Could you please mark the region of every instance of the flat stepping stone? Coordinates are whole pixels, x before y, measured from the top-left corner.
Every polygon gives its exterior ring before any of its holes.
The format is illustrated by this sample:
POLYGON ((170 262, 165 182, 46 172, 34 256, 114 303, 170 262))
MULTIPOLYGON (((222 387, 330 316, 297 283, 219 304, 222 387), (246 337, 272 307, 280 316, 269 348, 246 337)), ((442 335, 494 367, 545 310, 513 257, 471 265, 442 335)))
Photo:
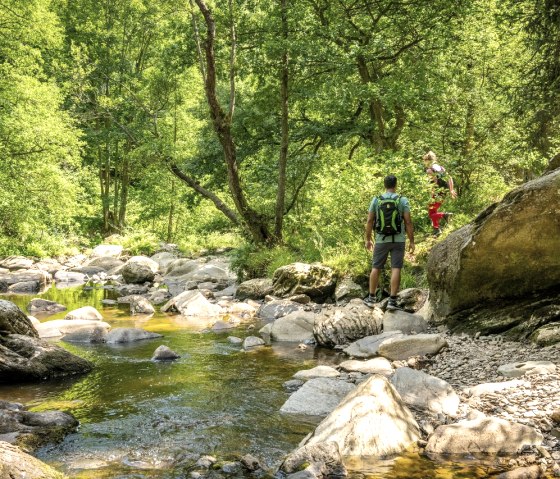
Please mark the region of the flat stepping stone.
POLYGON ((400 331, 393 331, 389 332, 386 332, 376 335, 367 336, 352 343, 343 350, 347 355, 359 358, 370 358, 375 356, 378 354, 379 346, 386 340, 390 338, 403 336, 400 331))
POLYGON ((391 360, 405 360, 413 356, 433 355, 437 353, 448 344, 442 336, 437 334, 418 334, 416 335, 404 335, 388 338, 379 345, 378 354, 391 360))
POLYGON ((506 377, 520 377, 525 375, 538 374, 551 374, 556 372, 556 365, 549 361, 526 361, 522 362, 510 363, 503 365, 498 368, 498 373, 506 377))
POLYGON ((469 396, 481 396, 491 394, 509 389, 517 388, 522 386, 526 386, 530 384, 526 381, 516 380, 511 380, 511 381, 491 383, 485 383, 474 386, 463 390, 463 393, 469 396))
POLYGON ((338 367, 349 372, 358 372, 366 374, 380 374, 384 376, 389 376, 393 373, 393 369, 389 360, 385 358, 379 357, 364 361, 354 360, 343 361, 338 367))
POLYGON ((307 380, 317 378, 334 378, 340 376, 340 372, 332 367, 323 365, 320 365, 316 367, 308 370, 301 370, 295 373, 293 376, 294 379, 298 379, 307 380))

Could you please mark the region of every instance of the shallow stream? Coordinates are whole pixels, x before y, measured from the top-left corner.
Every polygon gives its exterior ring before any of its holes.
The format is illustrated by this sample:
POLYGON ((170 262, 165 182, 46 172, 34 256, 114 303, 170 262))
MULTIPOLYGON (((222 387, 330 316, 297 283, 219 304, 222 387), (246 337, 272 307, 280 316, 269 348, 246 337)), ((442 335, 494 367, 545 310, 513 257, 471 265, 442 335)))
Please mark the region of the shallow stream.
MULTIPOLYGON (((273 346, 246 353, 228 342, 227 335, 244 337, 253 333, 245 325, 221 334, 194 330, 178 320, 177 316, 158 313, 148 319, 129 315, 127 307, 104 306, 100 300, 113 297, 111 290, 97 289, 85 291, 81 288, 57 289, 53 287, 39 296, 64 304, 70 310, 86 305, 95 306, 113 327, 137 327, 163 334, 163 338, 122 345, 80 345, 58 342, 63 347, 94 362, 96 367, 90 374, 69 379, 24 385, 0 386, 0 398, 24 403, 35 411, 54 409, 70 412, 81 422, 78 432, 70 435, 60 444, 43 448, 37 452, 39 458, 63 471, 71 478, 128 479, 152 478, 165 479, 188 477, 188 468, 204 453, 228 460, 250 452, 272 468, 311 431, 314 423, 308 418, 280 415, 279 408, 289 396, 282 386, 296 371, 343 360, 332 351, 318 348, 301 351, 294 344, 273 346), (182 356, 179 360, 171 363, 153 363, 150 358, 159 344, 165 344, 182 356)), ((437 463, 411 454, 394 461, 357 465, 353 477, 397 479, 451 479, 488 477, 489 469, 475 464, 437 463)), ((32 295, 1 296, 14 302, 24 311, 32 295)), ((38 318, 42 321, 63 318, 64 313, 38 318)))

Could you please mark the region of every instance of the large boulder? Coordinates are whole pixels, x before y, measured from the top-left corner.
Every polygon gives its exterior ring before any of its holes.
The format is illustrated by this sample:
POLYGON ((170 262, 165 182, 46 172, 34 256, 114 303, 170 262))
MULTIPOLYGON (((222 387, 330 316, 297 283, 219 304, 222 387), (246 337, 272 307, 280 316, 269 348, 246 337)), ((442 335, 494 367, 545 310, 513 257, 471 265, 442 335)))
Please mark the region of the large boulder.
POLYGON ((524 446, 538 446, 542 444, 543 436, 537 431, 531 427, 492 417, 483 417, 473 420, 467 420, 449 425, 439 426, 429 438, 426 448, 426 452, 436 454, 515 454, 524 446))
POLYGON ((64 479, 66 476, 30 455, 25 453, 18 447, 9 443, 0 441, 0 478, 5 479, 64 479))
POLYGON ((34 337, 17 334, 11 334, 6 336, 0 336, 0 382, 11 383, 41 380, 89 372, 93 366, 90 362, 46 341, 34 337))
POLYGON ((377 308, 367 308, 360 299, 354 299, 348 303, 345 307, 338 307, 330 310, 324 309, 316 319, 314 327, 314 335, 318 344, 323 346, 330 347, 347 344, 358 339, 368 336, 375 335, 381 332, 383 313, 381 309, 377 308))
POLYGON ((144 256, 132 256, 125 264, 122 268, 121 273, 126 283, 139 284, 153 281, 155 275, 159 269, 158 263, 144 256))
MULTIPOLYGON (((2 284, 5 292, 9 287, 18 283, 23 283, 34 282, 38 283, 38 288, 41 289, 46 287, 52 280, 52 276, 45 271, 37 270, 17 270, 17 271, 8 273, 0 274, 0 286, 2 284)), ((0 292, 4 292, 1 289, 0 292)))
POLYGON ((273 275, 273 281, 274 295, 281 297, 287 297, 299 294, 304 294, 318 301, 323 301, 333 295, 336 285, 336 278, 332 269, 317 263, 312 264, 298 263, 294 263, 278 268, 273 275))
POLYGON ((271 339, 275 341, 286 341, 301 342, 313 339, 313 332, 316 315, 315 313, 302 311, 296 311, 274 321, 272 324, 270 332, 271 339))
POLYGON ((442 413, 447 415, 456 416, 460 400, 459 396, 448 383, 441 379, 407 367, 403 367, 397 369, 391 379, 391 382, 400 395, 403 400, 408 406, 436 413, 442 413))
POLYGON ((25 294, 31 294, 39 292, 41 290, 41 286, 39 282, 35 280, 29 281, 24 281, 12 284, 8 287, 7 291, 8 293, 25 294))
POLYGON ((235 294, 235 297, 241 300, 250 299, 256 300, 265 298, 265 297, 273 292, 273 284, 271 279, 267 278, 255 278, 242 282, 238 287, 235 294))
POLYGON ((286 413, 299 414, 313 416, 325 416, 333 411, 344 397, 349 393, 355 389, 355 385, 340 380, 329 378, 315 378, 308 381, 299 389, 290 396, 280 409, 281 412, 286 413))
POLYGON ((25 313, 18 308, 14 303, 4 300, 0 300, 0 336, 12 334, 17 334, 26 335, 34 337, 39 337, 38 333, 25 313))
POLYGON ((559 305, 557 291, 560 284, 560 183, 560 168, 553 172, 524 184, 507 194, 502 201, 489 207, 471 223, 450 234, 447 238, 433 247, 429 256, 427 268, 430 291, 430 298, 436 318, 445 318, 455 328, 466 322, 463 328, 485 332, 485 323, 472 312, 492 309, 487 318, 494 327, 494 332, 506 331, 527 319, 532 313, 542 297, 548 297, 553 304, 559 305), (512 312, 516 313, 514 323, 510 317, 512 312))
MULTIPOLYGON (((328 442, 334 442, 338 444, 342 456, 363 456, 382 457, 401 453, 409 446, 420 438, 418 426, 411 412, 403 403, 399 395, 385 377, 378 375, 373 375, 345 397, 342 401, 317 427, 310 437, 305 441, 305 445, 311 445, 328 442)), ((308 382, 300 390, 309 384, 308 382)))

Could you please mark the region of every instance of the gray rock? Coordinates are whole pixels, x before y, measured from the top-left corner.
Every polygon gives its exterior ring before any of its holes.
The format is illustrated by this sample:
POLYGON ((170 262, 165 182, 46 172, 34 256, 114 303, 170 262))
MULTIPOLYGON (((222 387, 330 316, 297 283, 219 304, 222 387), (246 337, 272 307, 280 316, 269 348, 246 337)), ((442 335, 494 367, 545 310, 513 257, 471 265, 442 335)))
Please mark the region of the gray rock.
POLYGON ((180 358, 180 355, 175 352, 168 347, 164 345, 160 345, 154 352, 152 357, 152 361, 167 361, 174 360, 180 358))
POLYGON ((352 360, 345 361, 339 364, 340 369, 350 372, 359 372, 365 374, 380 374, 384 376, 389 376, 394 372, 390 362, 385 358, 379 357, 364 361, 352 360))
POLYGON ((335 378, 340 376, 340 372, 332 367, 324 365, 320 365, 311 369, 305 370, 301 370, 295 373, 292 378, 296 379, 307 380, 317 378, 335 378))
POLYGON ((33 260, 26 258, 22 256, 10 256, 0 260, 0 267, 13 271, 18 270, 26 270, 30 268, 33 264, 33 260))
POLYGON ((293 479, 298 473, 305 472, 305 477, 314 478, 338 478, 347 476, 347 472, 337 443, 333 442, 326 442, 301 447, 290 453, 284 460, 280 467, 280 471, 286 474, 293 479))
POLYGON ((511 381, 491 383, 487 383, 481 384, 471 387, 465 388, 463 391, 464 394, 468 396, 483 396, 489 394, 493 394, 497 392, 502 391, 509 389, 516 389, 522 386, 526 386, 530 384, 526 382, 519 380, 511 380, 511 381))
POLYGON ((269 302, 262 305, 259 309, 257 315, 265 321, 272 321, 289 314, 293 312, 302 310, 302 305, 286 300, 273 300, 269 302))
POLYGON ((543 472, 539 465, 533 465, 531 466, 516 468, 512 470, 504 472, 495 477, 497 479, 539 479, 543 477, 543 472))
MULTIPOLYGON (((362 383, 345 397, 336 407, 317 427, 304 444, 311 445, 329 442, 337 443, 342 456, 360 456, 383 457, 401 453, 420 438, 418 426, 411 412, 406 407, 393 387, 384 376, 374 375, 362 383)), ((335 381, 324 379, 318 379, 312 381, 335 381)), ((311 383, 307 382, 302 389, 311 383)))
POLYGON ((13 383, 29 381, 38 381, 58 377, 89 372, 93 366, 90 362, 72 354, 65 350, 46 341, 34 337, 15 334, 0 337, 0 383, 13 383))
POLYGON ((103 318, 101 314, 94 307, 90 306, 85 306, 71 311, 65 316, 65 320, 97 320, 101 321, 103 318))
POLYGON ((262 469, 262 467, 259 460, 255 457, 250 454, 247 454, 242 457, 240 462, 245 469, 249 471, 255 471, 261 469, 262 469))
POLYGON ((290 396, 280 409, 281 412, 286 413, 299 414, 313 416, 325 416, 335 409, 342 399, 349 393, 355 389, 354 385, 340 380, 328 378, 316 378, 308 381, 299 389, 290 396))
POLYGON ((549 361, 523 361, 525 362, 510 363, 503 365, 498 368, 498 373, 503 376, 508 377, 519 377, 532 374, 550 374, 556 372, 556 365, 549 361))
POLYGON ((216 322, 215 322, 211 329, 215 332, 221 332, 230 330, 235 328, 237 326, 236 325, 225 321, 220 320, 216 322))
POLYGON ((428 297, 428 290, 417 288, 408 288, 399 292, 397 296, 397 306, 407 312, 414 313, 420 310, 424 305, 428 297))
POLYGON ((84 326, 70 333, 63 335, 65 336, 61 339, 65 342, 78 343, 102 343, 106 341, 107 334, 108 328, 104 326, 95 325, 91 326, 84 326))
POLYGON ((296 311, 279 318, 273 322, 270 331, 271 339, 275 341, 283 341, 302 342, 306 340, 310 340, 314 338, 313 332, 316 315, 314 313, 302 311, 296 311))
POLYGON ((484 417, 473 420, 467 420, 449 425, 439 426, 429 438, 425 452, 439 454, 516 454, 523 446, 532 445, 541 445, 543 438, 541 434, 531 427, 509 422, 499 418, 484 417))
POLYGON ((142 340, 153 339, 162 337, 162 335, 144 330, 140 328, 126 328, 116 328, 110 331, 106 338, 106 342, 109 344, 126 343, 134 342, 142 340))
POLYGON ((168 290, 164 289, 157 289, 157 290, 149 292, 146 298, 149 302, 153 304, 158 305, 162 304, 166 302, 170 299, 171 295, 168 290))
POLYGON ((330 347, 347 344, 358 339, 377 334, 381 332, 383 312, 378 308, 371 309, 364 305, 362 301, 354 299, 344 307, 338 307, 331 310, 323 310, 316 319, 314 327, 314 335, 319 345, 330 347))
POLYGON ((43 299, 39 298, 34 298, 28 303, 27 308, 29 312, 34 314, 38 313, 45 314, 53 314, 67 310, 66 306, 60 304, 53 301, 43 299))
POLYGON ((119 294, 123 296, 134 295, 141 295, 147 293, 149 289, 148 285, 127 284, 123 285, 119 285, 116 289, 119 294))
POLYGON ((95 257, 87 262, 83 267, 79 269, 79 272, 90 274, 94 274, 97 272, 107 272, 122 267, 125 263, 115 257, 105 256, 101 256, 99 257, 95 257))
POLYGON ((262 339, 255 336, 247 336, 243 342, 243 348, 244 350, 248 350, 265 345, 265 343, 262 339))
POLYGON ((443 337, 437 334, 418 334, 416 335, 407 336, 405 335, 392 337, 385 340, 379 345, 378 354, 391 360, 400 360, 407 359, 412 356, 436 355, 443 347, 447 346, 447 343, 443 337))
POLYGON ((17 283, 38 282, 40 290, 44 288, 52 281, 52 276, 47 272, 39 270, 16 270, 18 271, 2 274, 0 274, 0 283, 4 284, 5 291, 12 285, 17 283))
POLYGON ((160 252, 153 255, 150 259, 158 263, 159 267, 161 271, 165 271, 171 263, 172 263, 178 258, 172 253, 168 252, 160 252))
POLYGON ((390 381, 400 395, 402 399, 407 405, 435 413, 441 413, 452 416, 456 415, 460 401, 459 397, 448 383, 441 379, 407 367, 403 367, 396 370, 390 381))
POLYGON ((539 346, 548 346, 560 342, 560 323, 551 323, 543 326, 535 330, 531 335, 530 339, 534 342, 539 346))
POLYGON ((428 329, 428 325, 423 317, 400 310, 387 310, 383 317, 383 331, 400 331, 404 334, 419 333, 425 333, 428 329))
POLYGON ((130 303, 130 311, 131 315, 141 314, 145 314, 150 315, 156 313, 154 308, 147 299, 143 297, 138 295, 134 295, 133 299, 130 303))
POLYGON ((380 334, 368 336, 358 340, 352 343, 343 350, 349 356, 360 358, 370 358, 378 355, 379 346, 385 341, 390 338, 403 336, 400 331, 393 331, 389 332, 385 332, 380 334))
POLYGON ((298 390, 304 383, 306 382, 300 379, 292 379, 283 383, 283 387, 289 392, 294 392, 298 390))
POLYGON ((39 336, 37 331, 23 311, 22 311, 12 302, 4 300, 0 300, 0 336, 11 334, 19 334, 37 337, 39 336))
POLYGON ((33 294, 32 293, 40 292, 41 286, 38 281, 31 280, 33 281, 26 281, 15 283, 9 286, 7 290, 8 293, 33 294))
POLYGON ((298 263, 294 263, 278 268, 273 275, 273 281, 274 295, 280 297, 286 297, 298 294, 305 294, 317 301, 324 301, 334 293, 336 283, 336 279, 332 269, 317 263, 312 264, 298 263))
POLYGON ((272 280, 267 278, 256 278, 241 283, 237 288, 235 295, 235 297, 241 300, 250 299, 256 299, 254 300, 262 299, 273 292, 272 280))
POLYGON ((144 256, 132 256, 122 268, 121 273, 126 283, 139 284, 153 281, 155 276, 159 269, 158 263, 144 256))
POLYGON ((235 345, 239 345, 243 343, 243 339, 236 337, 232 336, 228 336, 227 339, 230 343, 235 345))
POLYGON ((362 298, 365 294, 364 289, 349 278, 343 278, 342 280, 338 281, 335 290, 334 296, 336 301, 353 299, 356 298, 362 298))

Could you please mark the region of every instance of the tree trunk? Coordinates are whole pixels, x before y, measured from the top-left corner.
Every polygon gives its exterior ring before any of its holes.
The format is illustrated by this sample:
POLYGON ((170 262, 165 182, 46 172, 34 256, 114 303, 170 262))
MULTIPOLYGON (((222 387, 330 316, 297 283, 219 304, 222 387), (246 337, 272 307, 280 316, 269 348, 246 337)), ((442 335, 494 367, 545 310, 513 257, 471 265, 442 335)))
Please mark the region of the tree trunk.
MULTIPOLYGON (((218 100, 216 90, 216 66, 214 50, 215 32, 215 22, 211 12, 203 0, 194 0, 204 17, 207 29, 204 45, 206 65, 205 92, 210 111, 210 116, 215 130, 223 150, 227 173, 229 190, 235 205, 244 225, 256 243, 272 243, 274 238, 270 233, 265 219, 256 211, 251 208, 246 200, 240 179, 235 145, 231 130, 232 115, 226 115, 218 100)), ((234 90, 230 95, 230 109, 233 102, 234 90)))
POLYGON ((128 151, 124 151, 123 160, 121 175, 120 202, 118 216, 118 227, 121 232, 126 226, 126 213, 127 209, 128 195, 130 180, 130 171, 129 173, 130 166, 129 162, 128 151))
POLYGON ((287 4, 287 0, 281 0, 281 18, 282 36, 284 43, 281 60, 280 81, 281 113, 281 140, 279 160, 278 185, 276 204, 275 225, 275 237, 277 242, 282 242, 282 237, 283 219, 285 212, 286 177, 288 150, 289 144, 289 128, 288 121, 289 117, 288 102, 289 73, 288 69, 289 65, 289 60, 287 47, 288 35, 287 4))
POLYGON ((173 223, 175 207, 175 182, 173 179, 171 182, 171 200, 168 217, 167 233, 166 242, 171 244, 173 237, 173 223))

